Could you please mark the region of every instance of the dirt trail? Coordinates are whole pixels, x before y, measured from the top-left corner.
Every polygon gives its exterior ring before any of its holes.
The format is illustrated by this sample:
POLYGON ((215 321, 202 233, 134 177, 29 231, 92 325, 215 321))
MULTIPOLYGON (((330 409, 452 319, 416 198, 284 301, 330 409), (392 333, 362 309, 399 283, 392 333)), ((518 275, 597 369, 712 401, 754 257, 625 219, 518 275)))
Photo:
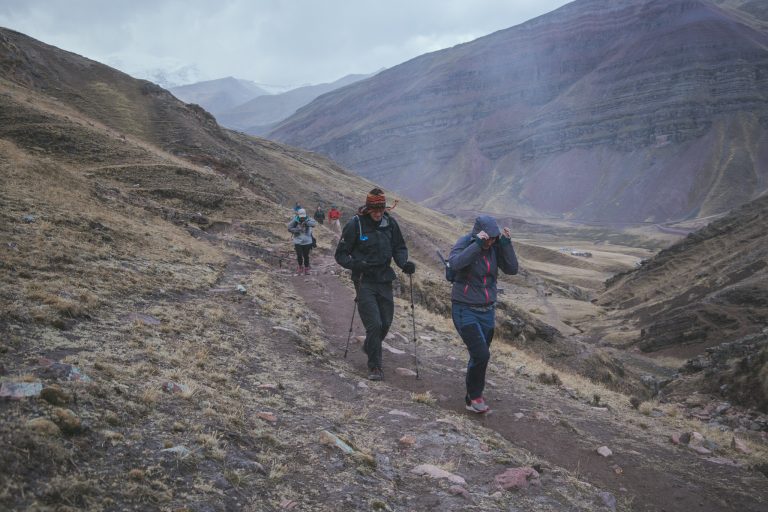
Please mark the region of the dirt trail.
MULTIPOLYGON (((492 364, 489 370, 489 384, 486 394, 493 411, 490 415, 476 417, 477 422, 494 430, 513 443, 529 450, 537 458, 568 470, 597 486, 609 490, 624 503, 631 503, 631 510, 646 511, 698 510, 703 511, 763 511, 768 499, 768 481, 761 474, 742 468, 714 463, 696 454, 679 448, 644 431, 641 425, 629 422, 617 413, 595 408, 570 398, 559 388, 535 386, 521 376, 501 374, 492 364), (610 446, 615 455, 606 459, 594 452, 601 445, 610 446), (524 414, 518 420, 516 413, 524 414)), ((392 331, 396 336, 387 343, 405 352, 400 354, 384 350, 385 381, 388 385, 412 392, 432 392, 441 408, 466 414, 462 398, 466 354, 462 346, 456 345, 456 334, 426 330, 424 325, 417 325, 420 378, 404 377, 394 371, 399 367, 414 369, 410 308, 398 302, 392 331), (406 324, 408 329, 397 329, 406 324)), ((328 341, 330 358, 343 358, 353 307, 352 288, 345 283, 346 277, 331 273, 340 270, 331 257, 313 254, 314 273, 310 276, 295 276, 290 278, 297 292, 319 316, 328 341)), ((366 370, 366 358, 356 337, 365 334, 362 325, 356 316, 347 360, 355 372, 363 378, 366 370)))

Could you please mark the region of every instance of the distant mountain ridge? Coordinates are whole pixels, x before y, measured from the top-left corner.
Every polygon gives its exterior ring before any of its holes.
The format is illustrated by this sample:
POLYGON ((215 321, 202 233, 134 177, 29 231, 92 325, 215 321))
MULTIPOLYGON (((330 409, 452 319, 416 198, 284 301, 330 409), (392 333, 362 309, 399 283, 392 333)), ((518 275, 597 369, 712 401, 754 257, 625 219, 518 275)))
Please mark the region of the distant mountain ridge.
POLYGON ((655 222, 693 218, 722 212, 749 201, 768 189, 768 30, 760 18, 759 2, 687 0, 577 0, 551 13, 454 48, 427 54, 382 72, 371 79, 322 96, 276 127, 268 137, 325 154, 361 175, 437 208, 539 214, 594 221, 655 222))
POLYGON ((206 81, 175 87, 169 89, 172 94, 184 102, 198 104, 216 116, 236 106, 244 103, 256 97, 270 93, 253 82, 232 77, 218 79, 206 81))
POLYGON ((299 109, 321 95, 367 78, 371 75, 352 74, 344 77, 334 82, 301 87, 287 91, 281 94, 261 95, 222 112, 216 116, 220 124, 229 128, 239 130, 252 135, 264 135, 269 132, 274 125, 288 117, 299 109))

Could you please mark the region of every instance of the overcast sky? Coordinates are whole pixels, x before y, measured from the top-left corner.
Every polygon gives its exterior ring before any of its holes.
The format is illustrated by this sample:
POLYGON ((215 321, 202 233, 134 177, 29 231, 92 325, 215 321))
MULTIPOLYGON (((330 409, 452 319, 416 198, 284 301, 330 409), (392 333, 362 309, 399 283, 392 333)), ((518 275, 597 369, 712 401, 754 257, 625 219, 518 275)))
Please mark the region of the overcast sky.
POLYGON ((329 82, 351 73, 370 73, 398 64, 421 54, 462 43, 518 24, 568 3, 564 0, 113 0, 0 0, 0 26, 16 30, 58 47, 104 63, 141 78, 149 78, 149 70, 162 69, 172 72, 181 68, 194 69, 188 76, 193 81, 233 76, 271 85, 288 86, 329 82))

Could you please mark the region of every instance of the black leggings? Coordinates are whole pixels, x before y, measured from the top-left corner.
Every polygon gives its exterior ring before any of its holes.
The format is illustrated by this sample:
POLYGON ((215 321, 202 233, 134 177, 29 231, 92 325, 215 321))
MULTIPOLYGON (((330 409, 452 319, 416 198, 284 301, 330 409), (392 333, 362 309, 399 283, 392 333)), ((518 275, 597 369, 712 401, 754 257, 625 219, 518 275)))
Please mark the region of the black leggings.
POLYGON ((297 256, 298 266, 310 267, 309 259, 309 255, 311 250, 311 244, 302 245, 300 244, 295 244, 294 246, 297 256))

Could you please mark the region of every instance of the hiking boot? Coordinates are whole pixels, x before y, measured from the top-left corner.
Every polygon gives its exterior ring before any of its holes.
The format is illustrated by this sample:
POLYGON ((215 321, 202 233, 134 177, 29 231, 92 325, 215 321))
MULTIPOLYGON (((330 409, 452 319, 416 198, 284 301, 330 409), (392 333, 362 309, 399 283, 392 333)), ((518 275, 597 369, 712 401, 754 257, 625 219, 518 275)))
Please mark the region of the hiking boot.
POLYGON ((382 368, 373 368, 369 370, 368 379, 372 381, 379 381, 383 380, 383 373, 381 369, 382 368))
POLYGON ((469 400, 466 406, 467 410, 475 413, 482 414, 486 413, 491 409, 487 405, 482 397, 475 399, 469 400))
POLYGON ((301 265, 300 264, 297 268, 296 273, 298 275, 302 275, 304 272, 304 267, 301 265))
POLYGON ((306 266, 305 268, 304 266, 304 274, 306 275, 310 275, 310 266, 306 266))

